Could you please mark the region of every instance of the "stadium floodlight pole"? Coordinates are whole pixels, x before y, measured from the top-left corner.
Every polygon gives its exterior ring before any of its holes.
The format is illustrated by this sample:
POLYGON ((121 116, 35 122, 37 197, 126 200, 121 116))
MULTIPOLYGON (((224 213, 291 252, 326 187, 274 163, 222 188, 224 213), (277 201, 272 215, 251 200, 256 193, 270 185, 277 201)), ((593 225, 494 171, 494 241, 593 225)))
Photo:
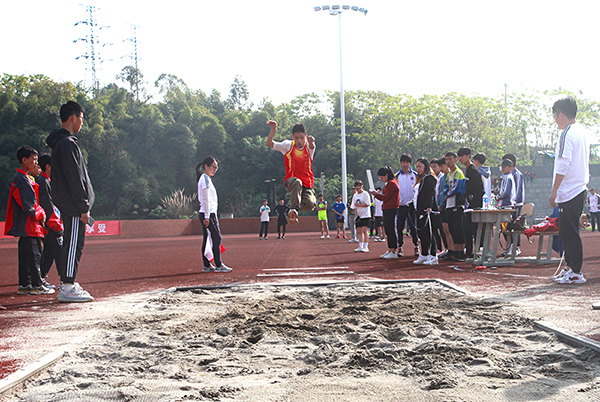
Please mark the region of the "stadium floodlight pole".
MULTIPOLYGON (((342 175, 342 195, 344 203, 348 203, 347 184, 347 172, 346 149, 345 113, 344 91, 343 87, 342 52, 342 40, 341 17, 343 11, 351 10, 362 13, 366 16, 368 11, 362 7, 345 5, 331 5, 333 6, 326 5, 313 7, 315 11, 328 11, 331 16, 338 16, 339 30, 339 41, 340 63, 340 107, 341 129, 341 153, 342 175)), ((345 223, 347 226, 347 208, 344 213, 345 217, 345 223)))

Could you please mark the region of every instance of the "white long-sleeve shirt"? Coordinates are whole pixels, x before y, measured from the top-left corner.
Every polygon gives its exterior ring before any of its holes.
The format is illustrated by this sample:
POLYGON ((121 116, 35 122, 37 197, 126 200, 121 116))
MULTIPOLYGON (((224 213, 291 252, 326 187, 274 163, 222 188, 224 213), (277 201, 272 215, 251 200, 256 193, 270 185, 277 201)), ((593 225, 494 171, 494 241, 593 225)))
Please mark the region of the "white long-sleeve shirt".
POLYGON ((556 203, 562 203, 569 201, 587 189, 587 185, 589 181, 589 157, 590 153, 589 138, 587 132, 581 125, 575 123, 565 128, 561 134, 557 143, 555 152, 554 173, 554 177, 558 174, 565 176, 557 192, 556 203))
POLYGON ((200 212, 205 213, 217 213, 218 207, 218 199, 216 191, 211 179, 208 175, 204 174, 203 173, 198 182, 198 198, 200 202, 200 212))

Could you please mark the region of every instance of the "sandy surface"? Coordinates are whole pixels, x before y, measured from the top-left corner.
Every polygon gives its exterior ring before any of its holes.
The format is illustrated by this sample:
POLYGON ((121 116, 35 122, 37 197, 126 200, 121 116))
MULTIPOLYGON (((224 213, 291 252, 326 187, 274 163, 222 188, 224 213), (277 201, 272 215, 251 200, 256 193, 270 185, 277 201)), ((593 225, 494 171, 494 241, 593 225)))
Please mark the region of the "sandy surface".
POLYGON ((434 283, 385 285, 363 284, 350 286, 336 285, 325 287, 284 287, 258 286, 195 292, 136 294, 88 304, 50 317, 45 332, 45 348, 49 349, 85 335, 83 342, 71 346, 63 359, 12 395, 5 396, 6 401, 292 401, 600 401, 600 357, 590 350, 570 346, 559 341, 554 335, 537 330, 520 307, 496 298, 480 298, 468 296, 434 283))

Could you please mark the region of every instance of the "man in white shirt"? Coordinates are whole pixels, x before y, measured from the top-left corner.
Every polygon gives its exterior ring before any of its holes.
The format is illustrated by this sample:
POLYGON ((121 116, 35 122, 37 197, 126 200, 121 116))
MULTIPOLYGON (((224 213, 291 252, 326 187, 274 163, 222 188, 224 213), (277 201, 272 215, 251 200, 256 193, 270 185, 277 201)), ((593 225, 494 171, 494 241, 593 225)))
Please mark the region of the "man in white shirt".
POLYGON ((581 271, 583 260, 583 248, 579 228, 579 220, 582 212, 589 179, 589 157, 590 151, 589 142, 586 131, 576 122, 577 106, 574 97, 566 97, 555 102, 552 109, 555 121, 562 132, 558 140, 555 153, 554 174, 554 180, 549 202, 552 207, 559 206, 559 233, 564 246, 565 261, 567 265, 563 271, 554 277, 555 282, 563 284, 580 283, 587 282, 581 271))
POLYGON ((586 200, 586 202, 589 208, 591 220, 591 224, 592 232, 596 232, 595 231, 596 226, 598 226, 598 230, 600 233, 600 211, 599 206, 600 196, 597 194, 595 189, 590 189, 590 192, 586 200))
POLYGON ((398 256, 404 256, 403 247, 404 237, 403 233, 407 219, 409 224, 408 230, 411 236, 414 247, 414 256, 419 255, 419 241, 416 226, 416 220, 414 206, 414 199, 415 193, 414 186, 416 182, 416 172, 411 167, 412 159, 409 155, 403 154, 400 159, 401 164, 401 168, 395 175, 399 188, 399 207, 397 217, 398 250, 397 253, 398 256))

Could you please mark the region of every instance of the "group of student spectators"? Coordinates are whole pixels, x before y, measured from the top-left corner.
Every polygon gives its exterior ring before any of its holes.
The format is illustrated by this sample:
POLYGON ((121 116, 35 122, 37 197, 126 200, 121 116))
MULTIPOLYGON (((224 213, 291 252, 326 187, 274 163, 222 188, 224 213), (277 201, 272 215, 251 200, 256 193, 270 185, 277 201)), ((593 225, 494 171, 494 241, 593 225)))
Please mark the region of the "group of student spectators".
MULTIPOLYGON (((504 155, 501 167, 503 176, 498 194, 492 194, 491 169, 484 165, 487 159, 484 153, 473 154, 470 148, 462 148, 455 152, 451 151, 439 159, 418 158, 412 168, 413 161, 410 155, 401 155, 401 169, 394 173, 389 166, 381 167, 376 174, 385 185, 381 191, 372 189, 371 193, 375 199, 375 222, 384 227, 388 250, 379 257, 386 259, 394 259, 404 256, 404 228, 408 229, 414 248, 415 264, 436 265, 440 258, 449 261, 463 261, 467 258, 472 258, 477 225, 471 221, 471 215, 464 210, 470 209, 499 207, 515 209, 514 215, 519 217, 524 201, 524 177, 516 167, 516 157, 512 154, 504 155), (465 168, 464 173, 458 166, 459 161, 465 168)), ((349 205, 350 220, 359 223, 365 219, 372 220, 365 207, 355 202, 357 195, 362 192, 362 182, 357 181, 353 190, 353 198, 349 205)), ((368 239, 362 238, 356 251, 368 252, 368 239)), ((519 239, 515 239, 515 248, 519 245, 519 239)), ((356 242, 354 235, 349 242, 356 242)), ((384 241, 381 234, 378 239, 384 241)))
POLYGON ((93 224, 90 212, 95 196, 75 134, 81 129, 84 117, 84 109, 75 101, 69 101, 60 108, 61 127, 51 132, 45 141, 52 150, 52 155, 44 154, 38 158, 38 151, 27 145, 20 146, 16 154, 19 165, 12 182, 8 201, 4 235, 19 237, 18 248, 18 268, 19 284, 17 295, 38 295, 55 293, 56 286, 47 282, 47 276, 51 266, 55 262, 60 278, 57 300, 61 302, 87 302, 95 299, 75 281, 84 244, 86 224, 93 224))

